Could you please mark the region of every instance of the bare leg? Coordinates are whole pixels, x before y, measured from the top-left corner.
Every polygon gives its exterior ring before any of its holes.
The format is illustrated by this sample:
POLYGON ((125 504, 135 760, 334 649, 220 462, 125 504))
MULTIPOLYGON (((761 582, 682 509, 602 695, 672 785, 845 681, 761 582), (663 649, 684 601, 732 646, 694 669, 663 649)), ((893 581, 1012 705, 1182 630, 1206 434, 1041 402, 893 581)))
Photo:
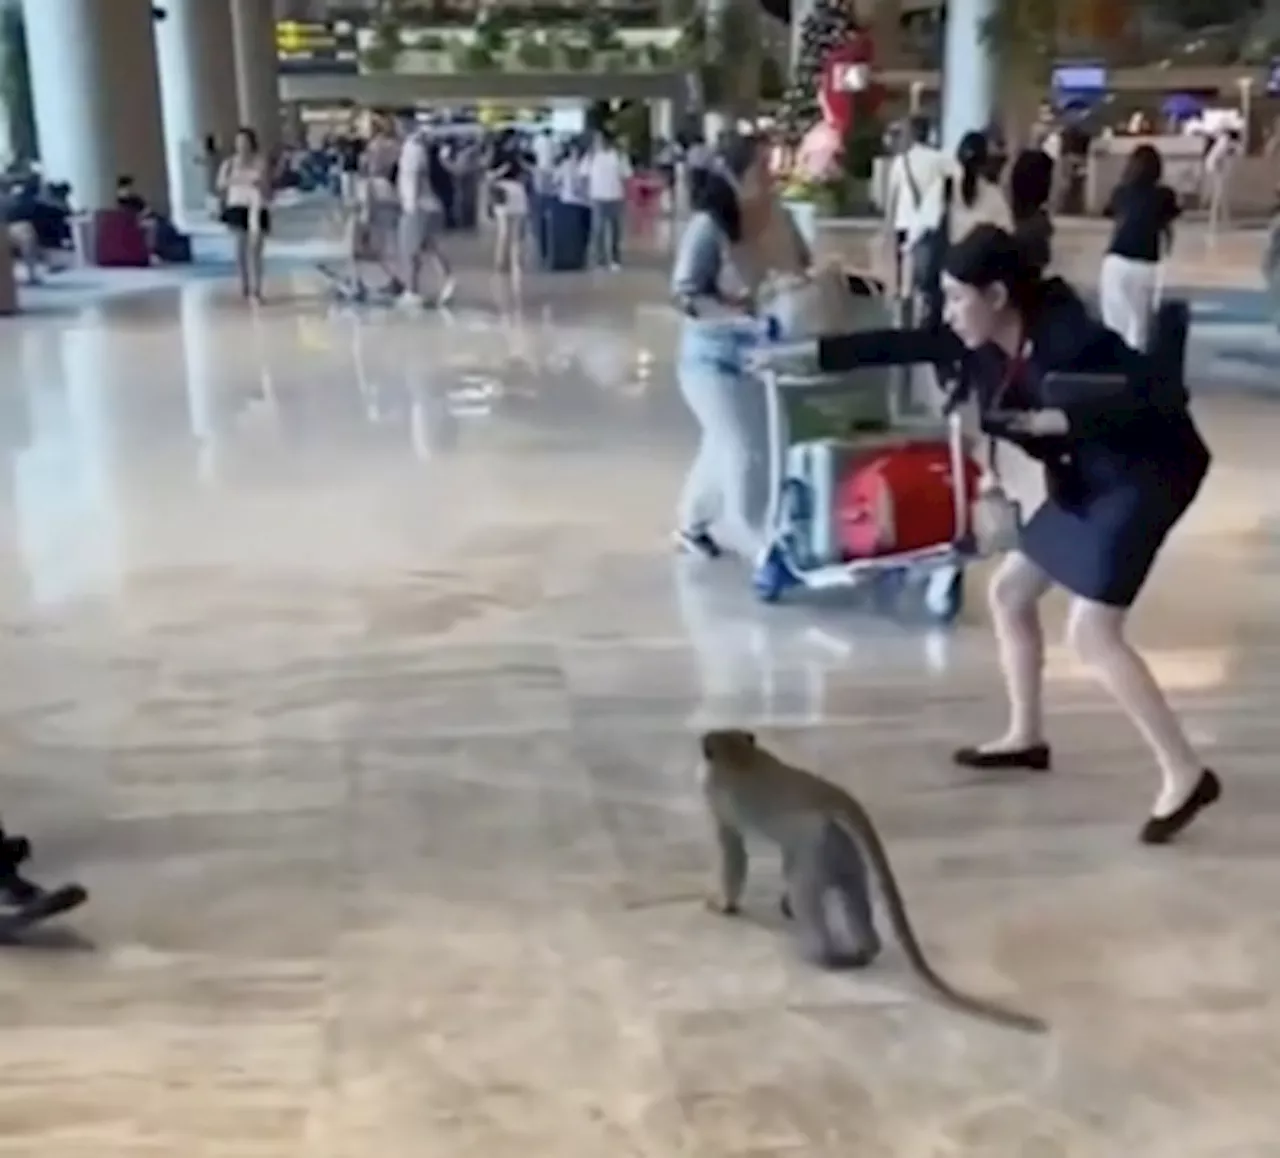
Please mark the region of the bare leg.
POLYGON ((1124 630, 1127 610, 1077 598, 1072 601, 1067 628, 1069 643, 1105 686, 1138 729, 1158 762, 1163 782, 1151 815, 1159 817, 1170 815, 1187 800, 1199 782, 1204 767, 1142 658, 1125 639, 1124 630))
POLYGON ((496 218, 494 261, 495 271, 499 274, 505 273, 510 259, 510 223, 506 213, 497 213, 496 218))
POLYGON ((250 266, 249 261, 249 240, 247 231, 241 230, 235 230, 235 255, 242 296, 246 298, 250 297, 252 292, 250 266))
POLYGON ((1009 725, 1004 737, 981 747, 984 753, 1025 749, 1044 742, 1042 693, 1044 652, 1044 638, 1039 616, 1039 602, 1051 585, 1049 577, 1021 552, 1013 552, 1003 560, 992 579, 989 597, 1009 706, 1009 725))
POLYGON ((254 300, 261 301, 263 290, 263 277, 265 236, 259 232, 249 236, 249 251, 248 255, 250 291, 254 300))
POLYGON ((525 256, 525 241, 527 234, 527 219, 522 216, 514 219, 510 222, 510 262, 509 269, 513 288, 518 289, 521 283, 525 256))
POLYGON ((454 282, 451 266, 441 247, 438 236, 432 232, 427 242, 427 251, 436 269, 439 286, 438 301, 440 305, 447 305, 453 294, 454 282))

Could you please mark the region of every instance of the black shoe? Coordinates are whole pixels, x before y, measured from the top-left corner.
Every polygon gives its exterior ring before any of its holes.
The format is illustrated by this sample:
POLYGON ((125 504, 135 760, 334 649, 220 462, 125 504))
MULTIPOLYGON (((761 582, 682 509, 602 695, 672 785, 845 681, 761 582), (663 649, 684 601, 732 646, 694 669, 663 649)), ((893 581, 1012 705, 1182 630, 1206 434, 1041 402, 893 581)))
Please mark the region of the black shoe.
POLYGON ((1190 795, 1179 808, 1169 815, 1162 817, 1151 816, 1143 825, 1139 835, 1140 842, 1149 845, 1160 845, 1168 843, 1181 833, 1201 811, 1217 801, 1221 795, 1221 783, 1213 771, 1205 768, 1190 795))
POLYGON ((683 530, 678 532, 677 539, 679 545, 682 550, 688 553, 700 554, 709 559, 719 559, 723 553, 718 543, 704 530, 683 530))
POLYGON ((73 883, 46 891, 23 880, 21 889, 9 889, 0 904, 0 943, 17 939, 30 928, 52 918, 77 908, 87 900, 88 894, 82 886, 73 883))
POLYGON ((7 876, 15 873, 19 866, 29 859, 31 852, 30 841, 24 836, 12 836, 0 834, 0 883, 7 876))
POLYGON ((996 770, 1017 770, 1048 771, 1051 767, 1051 748, 1046 744, 1042 743, 1022 748, 1005 750, 987 751, 972 747, 960 748, 952 754, 953 763, 966 768, 996 770))

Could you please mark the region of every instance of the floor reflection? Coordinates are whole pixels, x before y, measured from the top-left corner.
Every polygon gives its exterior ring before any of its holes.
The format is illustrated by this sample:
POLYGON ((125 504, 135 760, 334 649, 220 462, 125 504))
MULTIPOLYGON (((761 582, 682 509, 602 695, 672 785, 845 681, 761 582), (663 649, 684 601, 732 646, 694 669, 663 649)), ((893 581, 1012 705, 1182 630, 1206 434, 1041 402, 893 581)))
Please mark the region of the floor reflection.
POLYGON ((1140 740, 1054 641, 1047 696, 1060 769, 1035 783, 957 783, 946 753, 997 728, 1004 710, 977 569, 965 617, 953 631, 880 618, 845 598, 758 604, 742 569, 672 556, 668 522, 693 441, 670 367, 674 323, 660 307, 660 276, 566 281, 543 299, 486 304, 483 276, 454 314, 343 313, 304 299, 249 312, 207 285, 0 330, 0 611, 6 626, 0 708, 9 736, 4 811, 39 836, 44 865, 84 877, 97 891, 83 921, 99 956, 8 960, 0 984, 0 1057, 15 1077, 0 1094, 1 1150, 50 1158, 252 1153, 255 1157, 749 1154, 763 1158, 918 1152, 1209 1157, 1270 1153, 1275 1066, 1268 968, 1280 945, 1270 885, 1280 793, 1276 780, 1278 411, 1256 398, 1196 400, 1217 464, 1194 510, 1169 544, 1135 618, 1136 635, 1228 787, 1223 806, 1187 846, 1155 859, 1131 842, 1154 781, 1140 740), (920 1001, 895 958, 867 978, 823 978, 800 966, 770 929, 707 920, 695 904, 632 904, 701 888, 706 852, 691 731, 748 722, 788 755, 854 787, 882 823, 931 951, 967 985, 1047 1013, 1056 1031, 1047 1047, 971 1029, 920 1001), (1194 1138, 1167 1112, 1171 1097, 1197 1107, 1194 1138))

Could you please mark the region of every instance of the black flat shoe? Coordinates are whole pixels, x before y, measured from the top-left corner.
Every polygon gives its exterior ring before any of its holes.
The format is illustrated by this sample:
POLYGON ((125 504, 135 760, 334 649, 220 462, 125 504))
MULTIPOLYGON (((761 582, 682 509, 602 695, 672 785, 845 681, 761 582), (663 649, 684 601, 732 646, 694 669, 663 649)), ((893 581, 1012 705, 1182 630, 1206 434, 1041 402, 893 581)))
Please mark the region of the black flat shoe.
POLYGON ((1017 770, 1048 771, 1051 767, 1051 749, 1044 743, 1022 748, 996 751, 987 751, 972 747, 961 748, 954 752, 952 758, 954 764, 967 768, 990 770, 1017 770))
POLYGON ((1152 816, 1144 824, 1139 835, 1140 842, 1149 845, 1160 845, 1168 843, 1181 833, 1201 811, 1216 802, 1221 797, 1221 783, 1213 771, 1206 769, 1202 773, 1193 791, 1180 807, 1168 816, 1160 817, 1152 816))

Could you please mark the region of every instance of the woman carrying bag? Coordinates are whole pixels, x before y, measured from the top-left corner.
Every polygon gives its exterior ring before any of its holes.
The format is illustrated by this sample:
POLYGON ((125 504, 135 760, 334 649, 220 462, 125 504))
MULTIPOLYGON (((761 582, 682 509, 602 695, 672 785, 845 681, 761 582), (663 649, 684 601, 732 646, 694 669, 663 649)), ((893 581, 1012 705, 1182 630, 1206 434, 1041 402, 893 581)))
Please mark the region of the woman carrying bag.
POLYGON ((1144 844, 1166 844, 1221 794, 1219 780, 1200 762, 1145 663, 1125 639, 1125 620, 1167 535, 1191 504, 1207 472, 1211 458, 1187 409, 1186 391, 1156 374, 1152 362, 1090 316, 1065 281, 1041 278, 1007 231, 980 225, 948 253, 942 277, 945 328, 931 331, 869 331, 756 353, 762 363, 813 357, 824 373, 875 365, 930 363, 953 370, 961 397, 976 395, 985 433, 1017 445, 1044 466, 1048 497, 1027 523, 992 579, 990 599, 1010 709, 1010 727, 1001 739, 954 753, 955 762, 965 767, 1046 770, 1051 766, 1042 711, 1044 644, 1038 608, 1043 595, 1056 584, 1073 595, 1067 630, 1069 642, 1137 726, 1157 760, 1162 779, 1151 814, 1138 835, 1144 844))

